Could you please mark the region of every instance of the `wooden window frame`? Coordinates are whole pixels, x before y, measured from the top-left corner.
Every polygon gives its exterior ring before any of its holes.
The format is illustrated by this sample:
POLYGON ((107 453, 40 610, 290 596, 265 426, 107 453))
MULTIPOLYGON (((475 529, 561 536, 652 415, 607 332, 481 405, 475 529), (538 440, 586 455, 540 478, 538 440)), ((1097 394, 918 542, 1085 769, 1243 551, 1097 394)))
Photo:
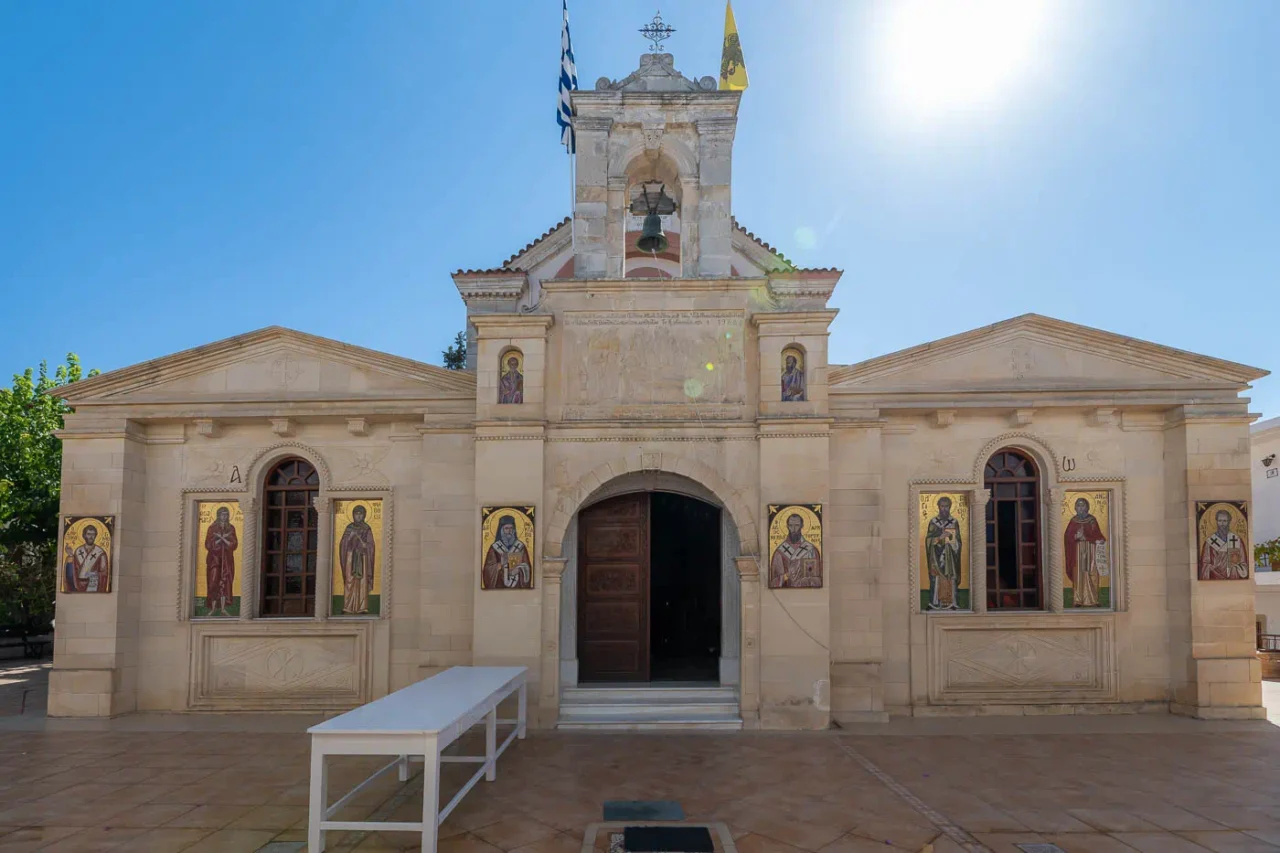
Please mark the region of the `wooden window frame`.
POLYGON ((1044 506, 1043 483, 1040 467, 1029 452, 1015 447, 1004 447, 993 452, 984 463, 983 484, 990 496, 986 506, 986 552, 983 556, 986 575, 986 607, 988 611, 1044 611, 1046 602, 1044 550, 1044 506), (1014 505, 1017 586, 1005 588, 1000 582, 1000 505, 1009 503, 1014 505), (1033 473, 1029 476, 1007 476, 999 472, 1009 470, 1002 458, 1007 454, 1017 455, 1033 473), (1016 596, 1017 604, 1004 604, 1003 598, 1011 594, 1016 596), (1013 495, 1002 494, 1001 486, 1012 486, 1013 495), (993 474, 993 464, 999 457, 1002 467, 993 474), (1033 549, 1034 559, 1027 560, 1025 554, 1028 547, 1033 549), (1029 516, 1025 504, 1033 502, 1029 516))
POLYGON ((263 482, 259 548, 258 616, 262 618, 314 618, 319 574, 320 519, 314 502, 320 493, 319 472, 314 464, 301 457, 289 457, 272 465, 263 482), (300 525, 289 525, 294 512, 301 512, 300 525), (290 557, 297 557, 298 570, 289 571, 290 557), (288 478, 283 484, 276 482, 278 478, 288 478), (291 546, 295 534, 298 547, 291 546), (296 577, 298 584, 290 584, 296 577), (291 586, 298 591, 289 592, 291 586))

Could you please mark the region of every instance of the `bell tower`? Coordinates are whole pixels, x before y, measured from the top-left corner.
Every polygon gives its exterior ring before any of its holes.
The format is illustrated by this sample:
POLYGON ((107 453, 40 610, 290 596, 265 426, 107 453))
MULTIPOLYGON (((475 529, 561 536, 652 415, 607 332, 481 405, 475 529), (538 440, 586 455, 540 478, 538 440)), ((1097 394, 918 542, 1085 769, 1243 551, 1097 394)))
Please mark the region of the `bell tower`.
POLYGON ((655 51, 641 56, 639 68, 621 80, 599 79, 593 91, 575 91, 571 97, 576 138, 576 208, 573 224, 575 277, 591 279, 724 277, 731 275, 731 162, 740 91, 718 91, 716 78, 705 76, 695 82, 676 71, 672 54, 655 51))

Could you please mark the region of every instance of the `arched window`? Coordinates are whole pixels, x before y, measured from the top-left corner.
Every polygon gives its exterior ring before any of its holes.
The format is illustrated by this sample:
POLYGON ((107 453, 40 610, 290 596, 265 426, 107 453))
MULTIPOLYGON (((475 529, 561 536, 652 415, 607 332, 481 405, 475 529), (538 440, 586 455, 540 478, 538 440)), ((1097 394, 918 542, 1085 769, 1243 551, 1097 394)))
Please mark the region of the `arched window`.
POLYGON ((315 612, 318 540, 318 516, 312 500, 319 494, 319 475, 307 460, 291 458, 278 463, 268 474, 264 487, 260 584, 260 616, 312 616, 315 612))
POLYGON ((986 511, 987 557, 987 609, 1040 609, 1042 605, 1042 580, 1039 527, 1040 489, 1039 474, 1033 461, 1020 451, 1005 448, 996 452, 986 463, 984 485, 991 495, 986 511))

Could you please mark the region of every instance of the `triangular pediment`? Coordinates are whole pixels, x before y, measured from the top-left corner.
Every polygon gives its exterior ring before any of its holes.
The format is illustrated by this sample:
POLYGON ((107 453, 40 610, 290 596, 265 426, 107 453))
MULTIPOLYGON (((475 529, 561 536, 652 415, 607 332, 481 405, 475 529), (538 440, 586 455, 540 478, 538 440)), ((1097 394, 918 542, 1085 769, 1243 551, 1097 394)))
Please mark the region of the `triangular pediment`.
POLYGON ((472 373, 451 370, 279 327, 271 327, 110 372, 68 386, 60 392, 73 406, 83 403, 114 404, 189 402, 228 402, 324 400, 392 400, 473 399, 476 383, 472 373))
POLYGON ((1239 389, 1266 375, 1267 371, 1029 313, 989 326, 848 366, 832 367, 829 380, 834 393, 873 391, 900 393, 939 391, 1090 390, 1123 390, 1135 388, 1206 388, 1239 389))

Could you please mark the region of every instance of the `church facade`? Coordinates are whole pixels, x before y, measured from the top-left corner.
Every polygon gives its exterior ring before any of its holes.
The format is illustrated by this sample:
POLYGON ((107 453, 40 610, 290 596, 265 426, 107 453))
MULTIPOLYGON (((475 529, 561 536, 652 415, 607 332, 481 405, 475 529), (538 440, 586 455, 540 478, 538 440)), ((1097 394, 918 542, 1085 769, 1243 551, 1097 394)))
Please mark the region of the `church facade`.
POLYGON ((352 708, 453 665, 527 665, 532 681, 531 714, 540 727, 563 723, 572 696, 697 684, 731 697, 733 727, 801 730, 906 715, 1170 712, 1208 718, 1262 717, 1249 546, 1250 449, 1247 386, 1266 372, 1031 314, 849 366, 828 363, 837 269, 800 269, 733 219, 730 180, 739 95, 678 73, 669 54, 648 54, 631 76, 575 93, 576 212, 495 268, 453 274, 468 317, 468 369, 453 371, 280 328, 261 330, 78 382, 67 388, 57 626, 48 713, 55 716, 106 716, 139 711, 314 711, 352 708))

